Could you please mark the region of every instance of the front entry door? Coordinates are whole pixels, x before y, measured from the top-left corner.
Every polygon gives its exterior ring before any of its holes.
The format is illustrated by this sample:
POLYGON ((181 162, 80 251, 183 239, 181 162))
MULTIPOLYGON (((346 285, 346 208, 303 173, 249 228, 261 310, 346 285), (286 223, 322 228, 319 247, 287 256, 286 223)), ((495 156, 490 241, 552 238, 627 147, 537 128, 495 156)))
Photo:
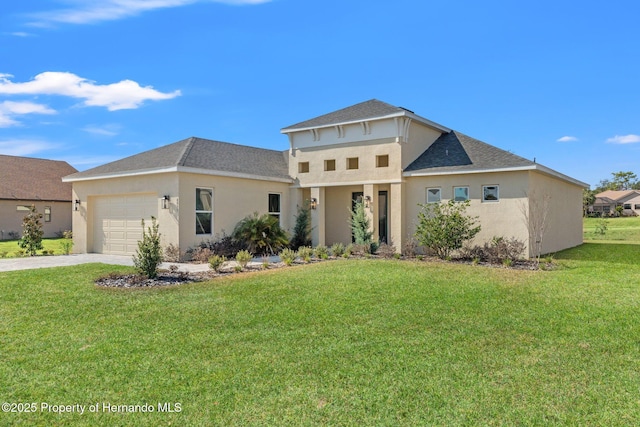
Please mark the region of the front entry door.
POLYGON ((379 243, 388 243, 388 191, 379 191, 378 196, 378 215, 379 219, 378 230, 379 243))

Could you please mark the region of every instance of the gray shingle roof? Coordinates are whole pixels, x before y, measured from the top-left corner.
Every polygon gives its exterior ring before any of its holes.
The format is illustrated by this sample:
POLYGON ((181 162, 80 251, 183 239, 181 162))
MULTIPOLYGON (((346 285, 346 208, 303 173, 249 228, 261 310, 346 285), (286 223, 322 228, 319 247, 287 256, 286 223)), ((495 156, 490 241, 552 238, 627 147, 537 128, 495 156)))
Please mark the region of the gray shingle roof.
POLYGON ((195 168, 215 172, 230 173, 291 180, 288 174, 288 167, 285 160, 285 152, 252 147, 193 137, 187 139, 138 154, 69 176, 69 180, 83 179, 108 175, 115 175, 146 171, 158 170, 175 167, 195 168))
POLYGON ((78 171, 66 162, 51 160, 3 155, 0 155, 0 199, 36 200, 53 201, 72 201, 72 190, 71 183, 62 183, 62 177, 78 171))
POLYGON ((423 171, 428 172, 449 172, 477 170, 486 170, 533 166, 536 163, 455 131, 443 134, 422 154, 406 168, 405 172, 423 171))
POLYGON ((367 101, 345 108, 308 120, 287 127, 282 130, 292 130, 309 128, 349 122, 376 118, 407 111, 399 107, 396 107, 381 101, 374 99, 367 101))

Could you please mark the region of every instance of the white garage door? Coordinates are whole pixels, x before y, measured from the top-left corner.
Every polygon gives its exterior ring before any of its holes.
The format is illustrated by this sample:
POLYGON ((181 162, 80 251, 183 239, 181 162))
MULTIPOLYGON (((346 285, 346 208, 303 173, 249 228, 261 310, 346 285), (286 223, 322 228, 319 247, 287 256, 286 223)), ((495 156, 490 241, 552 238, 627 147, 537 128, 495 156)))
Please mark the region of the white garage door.
POLYGON ((151 226, 151 216, 158 218, 158 200, 156 194, 136 194, 134 195, 108 196, 96 198, 94 209, 94 252, 109 254, 130 255, 136 252, 138 244, 142 237, 141 219, 145 219, 145 227, 151 226))

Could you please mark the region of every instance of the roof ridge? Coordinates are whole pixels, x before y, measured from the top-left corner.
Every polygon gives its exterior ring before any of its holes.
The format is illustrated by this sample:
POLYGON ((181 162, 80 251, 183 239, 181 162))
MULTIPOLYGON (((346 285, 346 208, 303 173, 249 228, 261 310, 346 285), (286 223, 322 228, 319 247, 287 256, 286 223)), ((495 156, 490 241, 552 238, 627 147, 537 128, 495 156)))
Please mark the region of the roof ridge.
POLYGON ((193 137, 188 138, 184 148, 177 162, 177 165, 182 166, 185 162, 194 145, 196 138, 196 137, 191 136, 193 137))

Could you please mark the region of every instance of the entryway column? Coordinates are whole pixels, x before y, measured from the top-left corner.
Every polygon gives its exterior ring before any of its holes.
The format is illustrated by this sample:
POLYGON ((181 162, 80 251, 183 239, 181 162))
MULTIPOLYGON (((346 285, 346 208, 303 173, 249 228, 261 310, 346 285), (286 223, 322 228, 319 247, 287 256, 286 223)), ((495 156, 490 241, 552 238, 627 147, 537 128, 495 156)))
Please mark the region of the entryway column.
POLYGON ((401 252, 406 238, 405 234, 406 230, 403 211, 404 207, 404 183, 396 183, 390 185, 389 205, 390 224, 389 225, 390 244, 394 246, 397 252, 401 252))
POLYGON ((325 245, 325 187, 312 187, 310 190, 310 196, 312 201, 311 218, 312 231, 311 232, 312 242, 313 246, 325 245), (315 210, 313 208, 315 198, 315 210))

